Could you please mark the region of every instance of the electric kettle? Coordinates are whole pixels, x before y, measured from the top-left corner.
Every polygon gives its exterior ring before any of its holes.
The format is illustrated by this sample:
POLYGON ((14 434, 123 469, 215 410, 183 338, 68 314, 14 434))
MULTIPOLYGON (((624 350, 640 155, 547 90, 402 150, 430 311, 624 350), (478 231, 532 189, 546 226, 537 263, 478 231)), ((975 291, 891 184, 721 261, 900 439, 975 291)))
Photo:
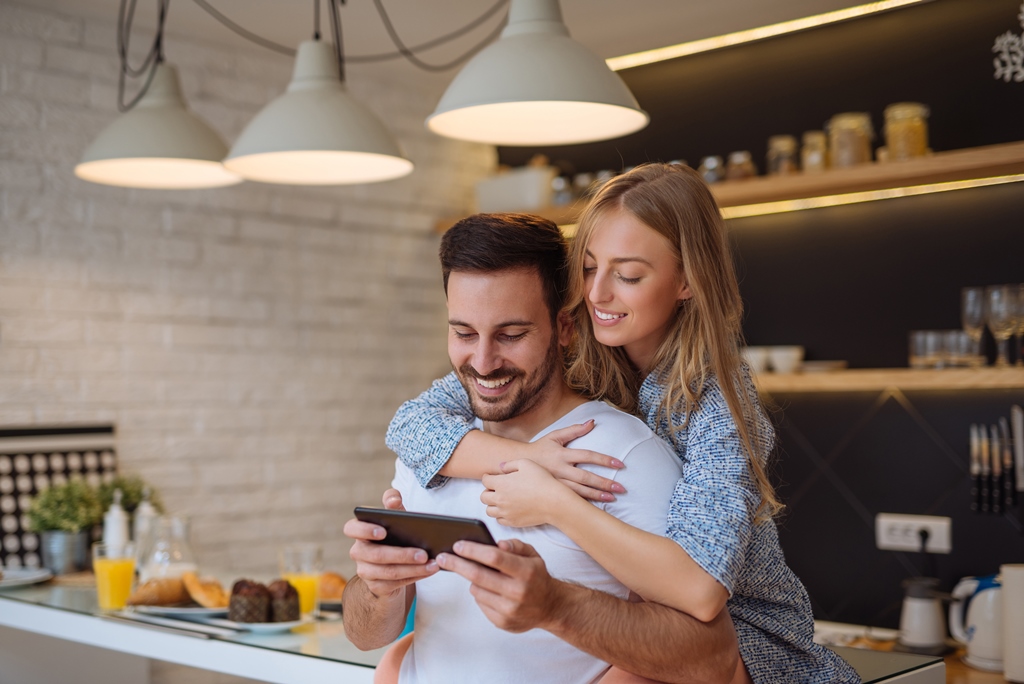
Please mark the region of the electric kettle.
POLYGON ((949 614, 949 627, 954 638, 968 647, 964 662, 977 669, 998 672, 1003 671, 1003 627, 1001 583, 997 574, 983 577, 967 577, 962 579, 953 590, 949 614))

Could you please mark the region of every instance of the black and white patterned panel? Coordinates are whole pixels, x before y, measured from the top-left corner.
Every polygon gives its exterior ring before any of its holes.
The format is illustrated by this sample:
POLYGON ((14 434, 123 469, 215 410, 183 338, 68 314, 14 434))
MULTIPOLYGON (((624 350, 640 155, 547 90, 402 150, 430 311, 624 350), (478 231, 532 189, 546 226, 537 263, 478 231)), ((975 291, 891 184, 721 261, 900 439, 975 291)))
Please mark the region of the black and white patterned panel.
POLYGON ((42 566, 39 534, 28 531, 27 511, 32 500, 38 493, 53 485, 62 484, 73 478, 81 478, 93 486, 112 480, 116 476, 117 465, 112 426, 91 426, 82 428, 41 428, 0 430, 0 566, 11 568, 42 566))

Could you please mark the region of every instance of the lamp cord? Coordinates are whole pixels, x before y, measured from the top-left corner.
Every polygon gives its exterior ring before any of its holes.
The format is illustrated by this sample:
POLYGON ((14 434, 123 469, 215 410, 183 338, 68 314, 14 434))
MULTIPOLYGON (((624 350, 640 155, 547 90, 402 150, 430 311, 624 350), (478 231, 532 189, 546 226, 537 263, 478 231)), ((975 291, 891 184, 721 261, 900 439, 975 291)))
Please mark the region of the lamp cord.
MULTIPOLYGON (((373 0, 383 23, 392 41, 399 50, 399 54, 416 66, 427 71, 445 71, 459 64, 468 59, 496 38, 504 28, 506 22, 504 20, 482 40, 458 57, 444 64, 434 65, 424 62, 417 57, 414 50, 404 45, 393 25, 384 7, 382 0, 373 0)), ((463 28, 468 31, 486 20, 504 4, 506 0, 501 0, 491 7, 486 13, 470 24, 463 28)))
POLYGON ((340 17, 340 5, 345 0, 328 0, 328 4, 331 14, 331 23, 332 33, 334 37, 334 48, 339 70, 340 81, 345 82, 345 65, 343 45, 343 38, 340 17))
POLYGON ((117 45, 120 64, 118 87, 118 110, 124 112, 135 106, 148 90, 155 75, 156 68, 163 60, 163 30, 170 0, 158 0, 158 13, 156 33, 152 44, 142 64, 137 68, 132 68, 129 59, 129 46, 131 30, 137 0, 121 0, 118 19, 117 36, 117 45), (145 83, 130 102, 125 103, 126 77, 138 77, 148 71, 145 83))
MULTIPOLYGON (((439 71, 448 69, 466 60, 495 38, 504 26, 504 19, 499 27, 478 44, 459 57, 444 65, 431 65, 415 61, 416 54, 450 42, 466 34, 485 22, 507 4, 510 0, 497 0, 485 12, 465 25, 449 33, 413 46, 405 46, 397 35, 382 3, 376 3, 377 10, 380 15, 392 41, 399 49, 393 52, 344 56, 344 61, 350 63, 367 63, 384 61, 404 57, 417 66, 432 71, 439 71)), ((244 28, 217 10, 205 0, 192 0, 199 6, 226 27, 243 37, 266 48, 285 55, 292 56, 296 55, 296 50, 261 37, 244 28)), ((317 5, 317 27, 319 9, 317 5)))

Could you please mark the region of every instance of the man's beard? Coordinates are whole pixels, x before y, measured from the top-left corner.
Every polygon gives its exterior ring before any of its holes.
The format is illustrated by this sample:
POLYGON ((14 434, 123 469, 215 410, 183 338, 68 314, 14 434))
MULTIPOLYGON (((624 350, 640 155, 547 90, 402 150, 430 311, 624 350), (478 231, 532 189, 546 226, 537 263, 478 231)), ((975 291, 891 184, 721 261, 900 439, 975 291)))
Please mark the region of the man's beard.
POLYGON ((507 421, 531 410, 563 375, 559 372, 562 361, 557 335, 553 335, 550 347, 543 363, 530 376, 518 368, 502 368, 486 376, 479 375, 468 362, 456 370, 456 374, 468 395, 473 412, 480 419, 489 422, 498 422, 507 421), (496 397, 481 396, 475 389, 477 378, 487 381, 494 381, 510 377, 519 381, 516 388, 509 393, 496 397))

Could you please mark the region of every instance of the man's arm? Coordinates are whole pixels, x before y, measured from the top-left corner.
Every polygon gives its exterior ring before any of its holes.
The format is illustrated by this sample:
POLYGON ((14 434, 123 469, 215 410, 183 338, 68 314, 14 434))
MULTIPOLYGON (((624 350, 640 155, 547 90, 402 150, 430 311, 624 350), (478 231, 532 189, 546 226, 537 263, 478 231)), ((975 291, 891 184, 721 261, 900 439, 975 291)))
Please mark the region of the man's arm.
MULTIPOLYGON (((350 557, 357 562, 357 575, 347 585, 343 595, 343 607, 346 635, 361 651, 387 646, 400 635, 415 593, 415 582, 436 573, 439 569, 435 561, 428 561, 427 554, 423 549, 386 546, 374 543, 386 537, 386 531, 380 526, 352 519, 345 523, 344 533, 355 541, 350 551, 350 557)), ((387 509, 403 510, 401 496, 397 490, 389 489, 382 498, 387 509)))
POLYGON ((456 554, 440 554, 437 560, 442 569, 458 572, 472 583, 471 592, 481 609, 493 624, 510 632, 521 632, 534 628, 544 629, 573 645, 626 671, 658 681, 684 683, 709 682, 730 682, 738 669, 739 653, 734 629, 727 611, 723 611, 708 624, 659 604, 629 602, 599 591, 557 580, 548 574, 543 561, 529 545, 517 540, 507 540, 494 547, 465 542, 456 545, 456 554))

